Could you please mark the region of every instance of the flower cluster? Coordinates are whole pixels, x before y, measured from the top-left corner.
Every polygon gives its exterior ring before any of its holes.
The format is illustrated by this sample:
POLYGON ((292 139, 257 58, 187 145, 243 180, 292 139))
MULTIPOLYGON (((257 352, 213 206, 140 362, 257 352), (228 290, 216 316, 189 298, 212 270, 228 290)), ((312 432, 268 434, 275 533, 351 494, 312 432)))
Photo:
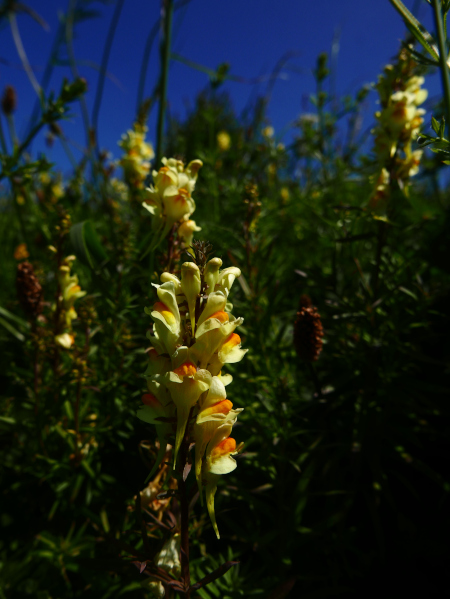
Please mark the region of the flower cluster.
POLYGON ((136 122, 131 130, 128 130, 127 133, 122 135, 122 139, 117 144, 123 149, 124 153, 119 162, 123 169, 126 183, 133 188, 141 188, 150 170, 150 162, 154 155, 153 146, 145 141, 146 133, 148 129, 146 125, 136 122))
POLYGON ((389 194, 390 181, 395 179, 403 186, 407 185, 409 178, 417 174, 423 150, 412 150, 412 143, 419 133, 425 110, 418 107, 426 100, 428 92, 421 87, 424 82, 424 78, 414 74, 416 66, 406 50, 403 50, 396 65, 387 65, 376 86, 380 99, 381 110, 374 114, 379 124, 372 131, 374 138, 374 152, 381 168, 374 180, 374 189, 370 203, 372 208, 383 207, 389 194))
POLYGON ((154 185, 147 188, 143 205, 153 216, 152 225, 155 235, 155 247, 169 233, 175 223, 179 223, 178 234, 187 247, 191 244, 194 232, 201 230, 190 217, 195 209, 195 203, 192 196, 199 170, 203 164, 200 160, 193 160, 186 167, 182 161, 172 158, 162 158, 163 166, 157 171, 153 171, 154 185))
POLYGON ((55 336, 56 343, 65 348, 68 349, 74 344, 74 338, 72 332, 72 321, 78 317, 74 307, 74 304, 76 300, 86 295, 86 291, 81 290, 78 280, 77 274, 71 275, 71 264, 76 258, 71 255, 64 259, 63 262, 59 268, 58 279, 60 289, 59 304, 60 314, 59 312, 60 327, 66 331, 55 336))
POLYGON ((232 305, 227 301, 234 279, 240 276, 240 270, 233 266, 220 271, 223 261, 216 257, 206 262, 205 244, 197 242, 192 247, 196 262, 185 262, 181 268, 181 279, 168 272, 161 274, 161 285, 156 285, 158 301, 146 311, 154 320, 153 335, 149 336, 152 346, 149 352, 149 364, 146 372, 148 391, 142 398, 144 404, 138 411, 139 419, 155 425, 161 448, 159 462, 163 458, 168 443, 173 444, 174 466, 183 443, 195 442, 195 473, 201 497, 204 485, 208 511, 218 539, 219 535, 214 512, 214 497, 219 476, 235 470, 236 463, 232 456, 242 449, 230 435, 233 426, 241 409, 233 409, 233 403, 227 398, 226 387, 232 380, 232 375, 221 373, 224 365, 241 361, 246 352, 241 346, 241 340, 235 330, 244 320, 231 315, 232 305))

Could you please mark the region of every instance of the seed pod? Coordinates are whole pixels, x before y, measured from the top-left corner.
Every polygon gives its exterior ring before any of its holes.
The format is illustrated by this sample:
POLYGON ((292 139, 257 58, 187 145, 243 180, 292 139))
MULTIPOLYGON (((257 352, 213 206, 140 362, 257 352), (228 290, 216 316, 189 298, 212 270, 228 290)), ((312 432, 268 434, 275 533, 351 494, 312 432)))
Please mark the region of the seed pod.
POLYGON ((17 97, 16 92, 13 86, 8 85, 5 88, 3 96, 1 102, 2 109, 4 114, 8 116, 12 114, 16 110, 17 104, 17 97))
POLYGON ((38 316, 42 312, 43 306, 43 290, 41 285, 35 274, 32 265, 26 261, 18 264, 16 281, 18 297, 23 308, 28 315, 34 318, 38 316))
POLYGON ((320 315, 315 307, 311 306, 309 307, 301 307, 297 313, 297 317, 294 326, 294 346, 299 357, 304 360, 312 362, 317 360, 322 349, 323 342, 322 339, 324 334, 322 325, 320 315))

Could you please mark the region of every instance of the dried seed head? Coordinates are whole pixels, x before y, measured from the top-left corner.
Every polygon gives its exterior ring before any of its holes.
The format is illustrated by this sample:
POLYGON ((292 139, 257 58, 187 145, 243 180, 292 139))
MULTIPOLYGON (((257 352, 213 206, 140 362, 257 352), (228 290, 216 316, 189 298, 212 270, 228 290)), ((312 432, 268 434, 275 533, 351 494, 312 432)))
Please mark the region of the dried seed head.
POLYGON ((16 110, 17 104, 17 97, 16 92, 13 86, 8 85, 5 88, 1 102, 2 109, 4 114, 8 116, 12 114, 16 110))
POLYGON ((313 307, 313 304, 311 298, 306 294, 302 294, 300 297, 299 304, 299 308, 297 309, 301 310, 303 308, 308 308, 313 307))
POLYGON ((322 339, 324 334, 320 316, 316 308, 310 305, 310 307, 301 307, 297 313, 297 317, 294 326, 294 346, 299 357, 304 360, 312 362, 317 360, 322 349, 323 342, 322 339))
POLYGON ((27 261, 18 264, 16 282, 19 300, 23 308, 29 316, 35 318, 42 312, 43 306, 43 289, 38 279, 34 273, 33 266, 27 261))

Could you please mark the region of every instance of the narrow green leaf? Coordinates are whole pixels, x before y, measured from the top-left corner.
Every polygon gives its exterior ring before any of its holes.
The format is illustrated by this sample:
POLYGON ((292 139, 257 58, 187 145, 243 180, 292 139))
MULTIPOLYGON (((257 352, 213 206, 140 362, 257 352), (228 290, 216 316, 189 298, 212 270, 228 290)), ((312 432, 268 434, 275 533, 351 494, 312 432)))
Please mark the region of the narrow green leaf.
POLYGON ((24 335, 21 333, 13 326, 7 321, 3 318, 0 317, 0 324, 14 336, 20 341, 24 341, 25 339, 24 335))
POLYGON ((432 115, 431 120, 431 124, 432 128, 437 135, 439 135, 440 127, 439 123, 432 115))
POLYGON ((406 26, 416 39, 435 61, 439 61, 439 55, 432 36, 406 7, 401 0, 390 0, 391 3, 400 14, 404 20, 406 26))
POLYGON ((87 220, 73 225, 70 230, 70 238, 75 254, 80 261, 93 269, 100 267, 109 259, 97 235, 95 230, 90 221, 87 220))

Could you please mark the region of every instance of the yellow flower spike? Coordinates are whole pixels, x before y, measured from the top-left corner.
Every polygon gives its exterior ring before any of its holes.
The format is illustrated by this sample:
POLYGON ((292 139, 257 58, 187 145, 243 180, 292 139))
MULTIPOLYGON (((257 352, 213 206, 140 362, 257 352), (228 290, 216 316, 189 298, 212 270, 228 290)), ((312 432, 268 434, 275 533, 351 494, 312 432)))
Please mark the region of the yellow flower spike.
POLYGON ((215 286, 219 278, 219 271, 223 263, 221 259, 216 257, 208 261, 205 267, 204 272, 204 278, 206 285, 207 283, 209 294, 215 290, 215 286))
POLYGON ((195 334, 196 313, 196 302, 201 290, 201 275, 198 266, 193 262, 186 262, 182 264, 181 271, 181 288, 187 300, 193 338, 195 334))

